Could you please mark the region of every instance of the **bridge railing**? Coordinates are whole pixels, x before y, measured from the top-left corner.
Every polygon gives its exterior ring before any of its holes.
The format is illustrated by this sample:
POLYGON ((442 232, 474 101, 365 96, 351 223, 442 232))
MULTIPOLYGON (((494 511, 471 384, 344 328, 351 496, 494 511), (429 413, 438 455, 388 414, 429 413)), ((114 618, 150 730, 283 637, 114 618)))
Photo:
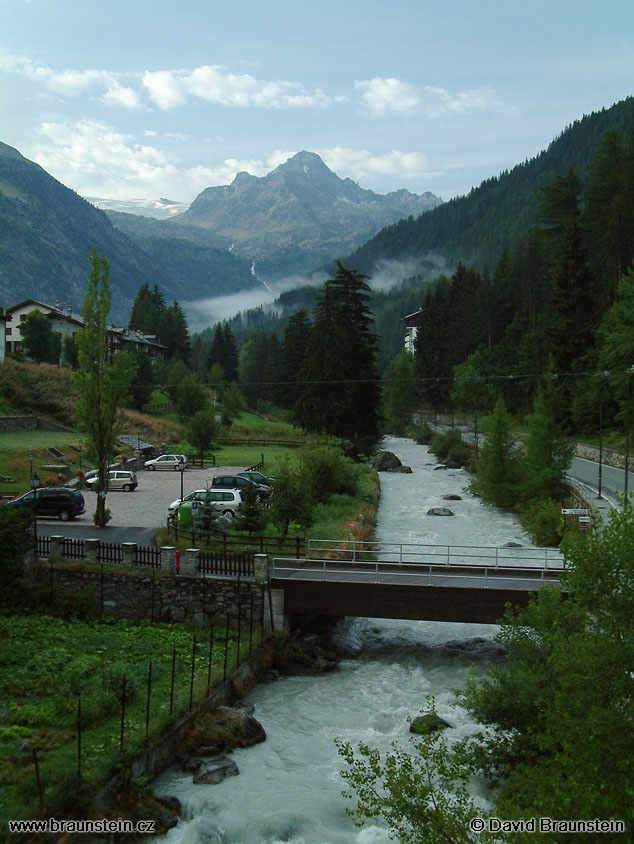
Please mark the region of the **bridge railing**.
POLYGON ((472 546, 404 543, 374 542, 351 540, 308 539, 307 556, 312 559, 332 559, 349 560, 355 562, 386 562, 399 564, 412 563, 442 563, 447 566, 464 565, 477 565, 517 567, 535 567, 558 570, 565 568, 565 562, 562 553, 557 548, 541 548, 498 546, 472 546))
POLYGON ((448 566, 441 563, 407 563, 399 564, 392 562, 358 562, 330 559, 272 558, 269 575, 274 579, 297 579, 301 580, 370 583, 404 583, 421 586, 454 585, 483 588, 533 588, 538 588, 546 582, 557 583, 563 569, 522 566, 500 566, 481 564, 469 565, 465 564, 448 566))

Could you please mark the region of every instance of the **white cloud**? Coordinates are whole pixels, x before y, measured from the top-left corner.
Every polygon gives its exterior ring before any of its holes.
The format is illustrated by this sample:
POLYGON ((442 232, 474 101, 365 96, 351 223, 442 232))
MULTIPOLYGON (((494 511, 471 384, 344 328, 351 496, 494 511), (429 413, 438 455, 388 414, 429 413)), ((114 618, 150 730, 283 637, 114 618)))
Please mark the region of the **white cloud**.
POLYGON ((388 78, 376 77, 370 80, 355 81, 355 88, 361 92, 361 100, 367 114, 373 118, 384 117, 390 113, 405 114, 421 113, 433 119, 448 113, 472 113, 477 111, 492 110, 500 111, 506 110, 496 98, 492 89, 488 87, 468 89, 454 93, 438 86, 424 86, 420 94, 412 85, 392 77, 388 78))
POLYGON ((140 107, 140 101, 136 92, 131 88, 122 86, 117 82, 113 80, 110 84, 108 91, 101 98, 103 102, 114 105, 118 105, 131 110, 136 109, 140 107))
POLYGON ((226 106, 239 107, 254 106, 268 108, 318 107, 327 105, 331 99, 318 89, 311 93, 303 90, 298 83, 287 81, 269 81, 261 80, 249 74, 235 74, 227 72, 223 66, 212 66, 204 65, 189 71, 166 71, 146 72, 143 77, 143 85, 147 90, 151 100, 162 110, 170 110, 184 104, 189 96, 202 100, 226 106))
POLYGON ((150 98, 157 106, 163 110, 168 110, 183 104, 186 100, 181 79, 175 76, 169 71, 144 72, 142 84, 148 91, 150 98))
POLYGON ((387 78, 376 77, 370 80, 355 81, 355 88, 362 92, 361 98, 364 106, 371 117, 382 117, 391 112, 405 114, 413 112, 420 103, 414 87, 393 77, 387 78))
POLYGON ((429 174, 427 158, 423 153, 392 150, 383 154, 376 154, 364 149, 358 150, 340 147, 319 150, 319 153, 327 165, 341 177, 349 177, 361 182, 378 177, 399 177, 403 182, 429 174))
POLYGON ((426 86, 423 90, 423 109, 429 117, 437 117, 448 112, 455 113, 472 113, 477 111, 492 110, 500 111, 506 109, 498 102, 491 88, 485 87, 461 91, 454 94, 440 87, 426 86))

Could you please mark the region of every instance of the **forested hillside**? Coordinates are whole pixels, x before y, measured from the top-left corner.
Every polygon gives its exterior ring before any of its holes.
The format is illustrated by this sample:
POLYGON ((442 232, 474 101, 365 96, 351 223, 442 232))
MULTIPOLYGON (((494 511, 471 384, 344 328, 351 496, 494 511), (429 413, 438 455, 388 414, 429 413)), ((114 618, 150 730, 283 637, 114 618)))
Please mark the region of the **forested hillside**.
POLYGON ((515 237, 528 229, 534 223, 538 207, 539 188, 556 176, 564 173, 571 167, 582 177, 586 175, 604 134, 610 128, 624 133, 634 121, 634 96, 605 109, 583 117, 570 126, 541 153, 536 157, 485 181, 466 196, 456 198, 415 219, 411 217, 387 227, 347 258, 342 258, 343 263, 370 274, 378 258, 401 259, 406 256, 423 256, 430 252, 437 252, 450 262, 462 261, 481 268, 494 266, 505 248, 509 247, 515 237))

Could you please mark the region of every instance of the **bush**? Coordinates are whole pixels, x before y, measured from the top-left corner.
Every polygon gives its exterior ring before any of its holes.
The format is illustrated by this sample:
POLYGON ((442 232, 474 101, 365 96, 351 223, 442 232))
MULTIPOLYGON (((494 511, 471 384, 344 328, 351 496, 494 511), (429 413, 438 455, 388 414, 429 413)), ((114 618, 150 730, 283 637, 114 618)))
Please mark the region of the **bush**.
POLYGON ((539 546, 559 546, 561 538, 560 528, 562 519, 561 508, 561 503, 552 499, 538 499, 527 505, 520 513, 520 522, 530 535, 533 542, 539 546))
POLYGON ((345 456, 339 447, 324 445, 304 449, 300 456, 300 461, 302 482, 311 489, 314 500, 318 503, 326 502, 332 493, 355 495, 357 491, 359 474, 357 467, 351 459, 345 456))
POLYGON ((414 432, 414 438, 417 443, 429 445, 434 437, 434 432, 426 420, 416 426, 414 432))
POLYGON ((428 450, 443 462, 447 461, 461 465, 465 465, 469 462, 471 455, 469 448, 464 442, 460 431, 454 428, 447 431, 442 434, 437 434, 433 439, 428 450))

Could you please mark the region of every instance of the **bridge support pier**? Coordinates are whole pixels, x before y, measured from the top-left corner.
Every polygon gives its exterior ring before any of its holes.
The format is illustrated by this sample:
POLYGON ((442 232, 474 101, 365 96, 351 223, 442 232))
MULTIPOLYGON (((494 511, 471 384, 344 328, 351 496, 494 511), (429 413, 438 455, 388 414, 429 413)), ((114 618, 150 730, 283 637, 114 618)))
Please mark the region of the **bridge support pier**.
POLYGON ((265 623, 277 633, 282 632, 288 632, 290 628, 288 616, 285 613, 285 608, 284 591, 281 589, 270 589, 269 585, 270 593, 270 605, 267 596, 265 608, 265 623), (272 620, 270 609, 272 607, 272 620))

